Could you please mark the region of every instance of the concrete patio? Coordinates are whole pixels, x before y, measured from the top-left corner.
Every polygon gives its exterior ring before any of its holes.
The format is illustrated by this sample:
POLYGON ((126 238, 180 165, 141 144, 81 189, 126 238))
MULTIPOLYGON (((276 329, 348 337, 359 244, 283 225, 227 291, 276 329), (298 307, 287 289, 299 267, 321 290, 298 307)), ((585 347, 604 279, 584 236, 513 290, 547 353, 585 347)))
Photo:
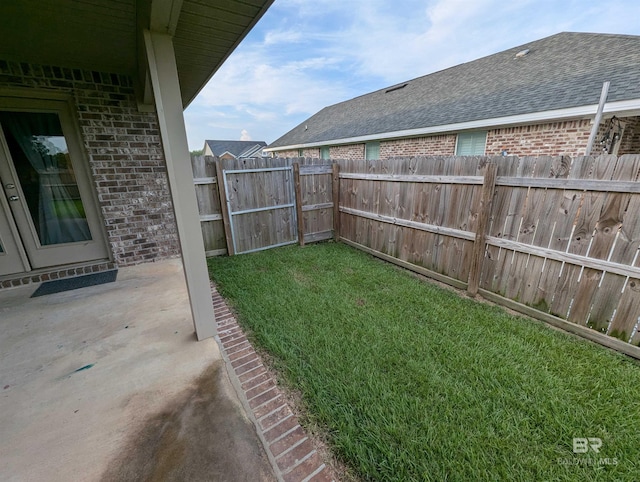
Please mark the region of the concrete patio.
POLYGON ((0 472, 2 480, 16 481, 125 480, 226 480, 237 481, 276 480, 254 425, 249 419, 230 381, 224 361, 214 338, 196 342, 181 264, 178 259, 121 269, 116 282, 30 299, 37 286, 5 290, 0 293, 0 472))

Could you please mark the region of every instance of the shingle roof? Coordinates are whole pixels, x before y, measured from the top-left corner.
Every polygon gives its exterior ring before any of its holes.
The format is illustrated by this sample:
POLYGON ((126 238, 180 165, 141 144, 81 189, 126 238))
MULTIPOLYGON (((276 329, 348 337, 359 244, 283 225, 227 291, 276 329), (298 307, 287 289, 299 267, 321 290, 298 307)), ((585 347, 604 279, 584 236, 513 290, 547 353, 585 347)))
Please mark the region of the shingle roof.
POLYGON ((579 33, 560 33, 552 36, 386 88, 341 103, 326 107, 272 143, 268 148, 289 146, 452 124, 494 118, 597 104, 604 81, 609 80, 611 84, 607 102, 640 98, 640 36, 579 33), (516 59, 516 54, 526 49, 530 51, 525 55, 516 59))
POLYGON ((266 142, 262 141, 243 141, 221 140, 205 140, 205 142, 209 147, 215 156, 220 156, 226 152, 228 152, 237 158, 244 157, 255 154, 260 148, 266 147, 266 142))

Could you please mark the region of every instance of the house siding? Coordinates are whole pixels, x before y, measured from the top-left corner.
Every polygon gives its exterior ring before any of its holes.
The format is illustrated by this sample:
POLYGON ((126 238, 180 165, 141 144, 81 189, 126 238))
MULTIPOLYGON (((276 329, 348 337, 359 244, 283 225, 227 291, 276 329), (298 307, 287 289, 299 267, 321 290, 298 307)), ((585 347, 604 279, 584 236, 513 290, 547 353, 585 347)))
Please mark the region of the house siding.
POLYGON ((115 262, 119 267, 178 256, 180 252, 174 213, 168 186, 166 164, 161 144, 157 115, 138 111, 131 79, 122 75, 52 66, 0 61, 0 95, 2 88, 36 88, 40 90, 72 95, 77 110, 76 115, 107 234, 108 243, 115 262))

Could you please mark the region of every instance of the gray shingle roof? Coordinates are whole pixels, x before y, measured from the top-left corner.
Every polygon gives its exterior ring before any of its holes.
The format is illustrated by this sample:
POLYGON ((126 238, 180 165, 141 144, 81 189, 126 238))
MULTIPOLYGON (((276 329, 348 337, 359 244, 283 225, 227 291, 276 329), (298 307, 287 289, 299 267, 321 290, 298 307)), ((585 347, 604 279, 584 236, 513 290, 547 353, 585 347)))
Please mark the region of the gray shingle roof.
POLYGON ((607 102, 640 98, 640 36, 579 33, 560 33, 555 35, 408 81, 404 87, 396 90, 386 88, 341 103, 326 107, 272 143, 269 148, 321 142, 354 137, 430 127, 508 116, 597 104, 604 81, 609 80, 611 84, 607 102), (529 48, 529 53, 519 58, 515 54, 529 48))
POLYGON ((248 154, 254 154, 260 149, 258 148, 266 147, 266 142, 262 141, 244 141, 222 140, 205 140, 205 142, 209 147, 215 156, 220 156, 226 152, 229 152, 237 158, 241 157, 245 157, 245 151, 248 154))

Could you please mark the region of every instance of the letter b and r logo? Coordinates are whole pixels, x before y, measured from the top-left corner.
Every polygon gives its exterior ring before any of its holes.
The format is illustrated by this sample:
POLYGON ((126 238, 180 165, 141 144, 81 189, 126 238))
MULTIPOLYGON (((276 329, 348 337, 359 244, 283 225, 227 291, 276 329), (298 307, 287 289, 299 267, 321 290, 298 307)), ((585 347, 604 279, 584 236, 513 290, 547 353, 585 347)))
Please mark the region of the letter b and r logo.
POLYGON ((602 442, 600 438, 573 438, 573 453, 587 453, 590 448, 596 453, 599 453, 602 442))

